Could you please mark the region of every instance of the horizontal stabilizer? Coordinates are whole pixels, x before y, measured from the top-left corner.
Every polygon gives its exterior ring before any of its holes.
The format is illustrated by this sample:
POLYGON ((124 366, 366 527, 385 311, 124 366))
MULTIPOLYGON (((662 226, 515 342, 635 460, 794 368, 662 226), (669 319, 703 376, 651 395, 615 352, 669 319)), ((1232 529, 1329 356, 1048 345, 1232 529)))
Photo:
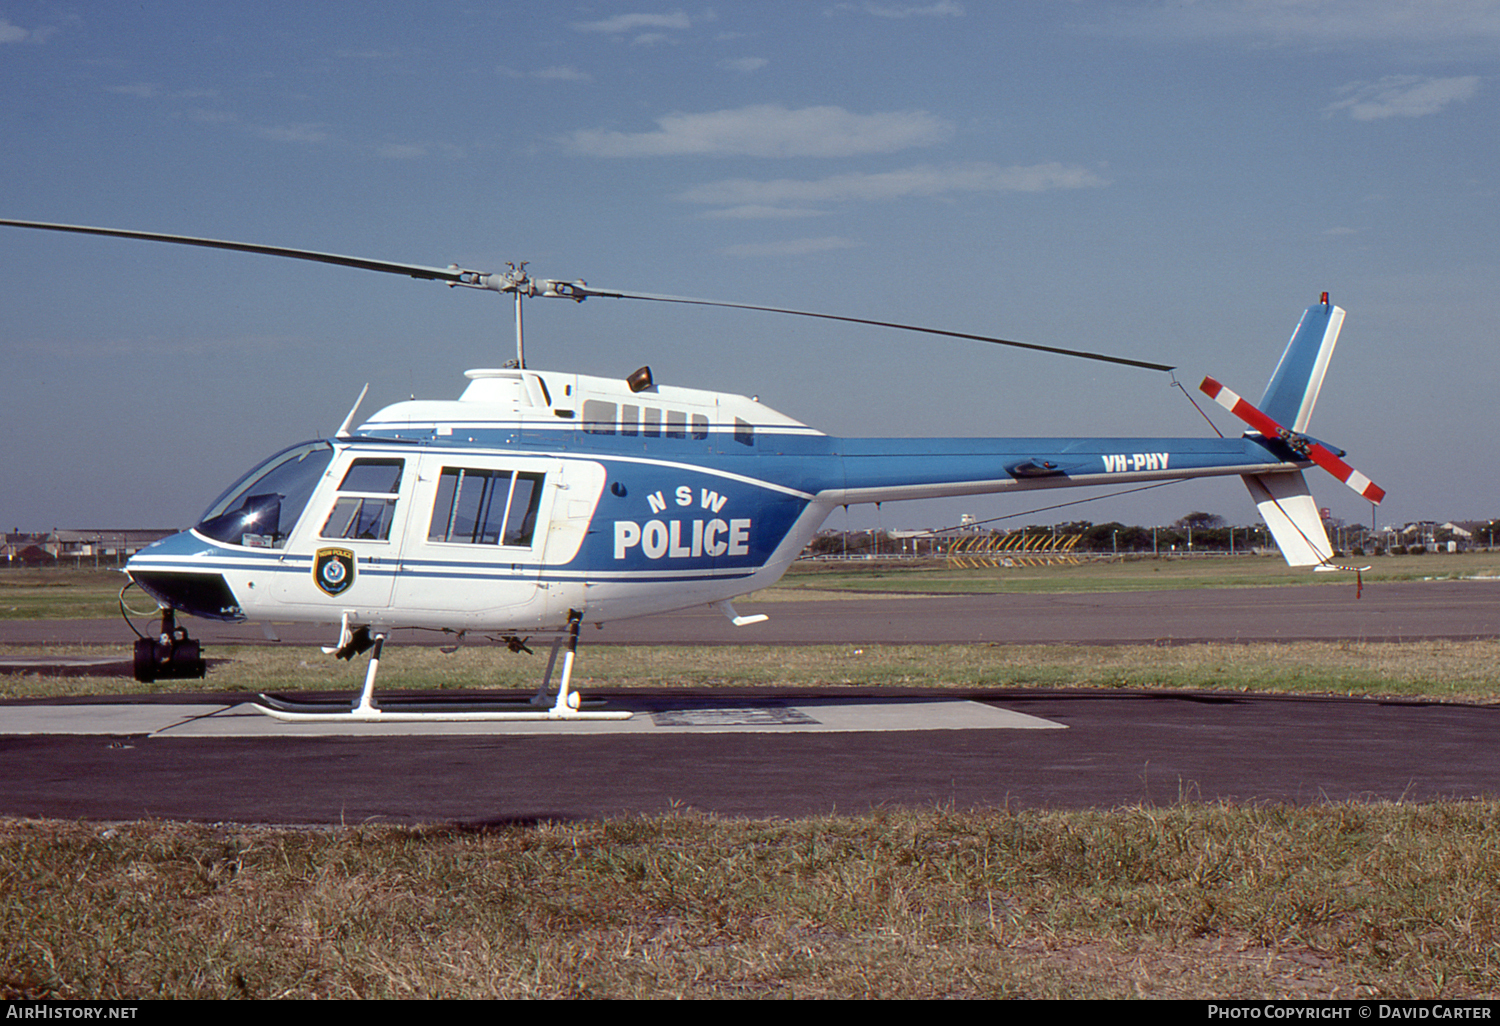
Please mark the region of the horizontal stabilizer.
POLYGON ((1302 473, 1298 472, 1258 475, 1243 475, 1243 479, 1288 565, 1296 567, 1321 565, 1332 557, 1332 549, 1316 505, 1302 473))

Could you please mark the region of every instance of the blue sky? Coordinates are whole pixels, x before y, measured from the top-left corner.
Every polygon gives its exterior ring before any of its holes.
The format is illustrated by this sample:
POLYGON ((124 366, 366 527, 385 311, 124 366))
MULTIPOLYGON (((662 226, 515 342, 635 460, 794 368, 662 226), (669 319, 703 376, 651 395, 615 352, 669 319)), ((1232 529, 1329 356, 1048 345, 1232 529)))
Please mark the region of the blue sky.
MULTIPOLYGON (((418 263, 495 269, 525 259, 533 273, 622 289, 764 303, 981 333, 1176 364, 1190 392, 1205 373, 1258 397, 1301 310, 1326 289, 1350 314, 1311 429, 1390 492, 1378 522, 1500 516, 1492 428, 1500 315, 1496 105, 1500 2, 1268 0, 1256 2, 759 2, 705 6, 643 3, 80 4, 0 2, 0 216, 235 239, 418 263)), ((333 432, 366 381, 369 410, 399 399, 455 397, 465 368, 498 365, 513 354, 508 300, 367 272, 150 244, 2 229, 0 527, 183 526, 248 465, 288 443, 333 432)), ((648 362, 661 382, 750 394, 829 433, 852 435, 1198 435, 1210 429, 1164 375, 887 331, 759 314, 595 300, 527 306, 529 364, 619 377, 648 362)), ((1249 496, 1234 480, 1183 485, 1009 521, 1167 522, 1198 508, 1251 524, 1249 496)), ((1032 496, 896 505, 835 515, 829 526, 920 526, 1017 513, 1050 503, 1032 496)), ((1338 517, 1369 524, 1369 505, 1321 473, 1313 492, 1338 517)))

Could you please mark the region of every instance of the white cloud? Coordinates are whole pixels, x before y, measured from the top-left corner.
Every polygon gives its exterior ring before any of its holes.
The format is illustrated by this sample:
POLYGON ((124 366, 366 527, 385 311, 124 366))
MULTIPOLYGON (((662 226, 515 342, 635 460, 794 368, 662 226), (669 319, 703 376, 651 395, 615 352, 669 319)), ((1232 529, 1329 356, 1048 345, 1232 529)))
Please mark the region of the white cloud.
POLYGON ((107 86, 106 91, 114 94, 135 96, 144 99, 167 98, 183 100, 196 100, 217 98, 218 91, 214 89, 188 89, 168 92, 155 83, 138 82, 125 85, 107 86))
POLYGON ((685 29, 690 27, 691 21, 687 14, 680 11, 672 14, 631 13, 591 22, 576 22, 571 26, 579 31, 619 34, 645 29, 685 29))
POLYGON ((418 144, 385 143, 376 148, 377 154, 384 158, 402 160, 419 159, 428 156, 428 150, 426 146, 418 144))
MULTIPOLYGON (((23 42, 39 44, 44 42, 59 30, 56 26, 43 26, 29 30, 13 23, 6 19, 0 17, 0 44, 23 42)), ((70 20, 77 21, 76 15, 70 20)))
POLYGON ((764 243, 742 244, 723 248, 720 252, 726 255, 737 256, 775 256, 798 255, 842 249, 855 248, 860 244, 847 238, 834 236, 764 243))
POLYGON ((592 83, 593 76, 570 65, 552 66, 535 71, 527 72, 505 65, 497 65, 495 70, 499 74, 512 79, 520 79, 528 77, 546 81, 567 81, 583 83, 592 83))
POLYGON ((534 72, 533 77, 544 80, 555 81, 566 81, 588 83, 593 81, 592 77, 588 74, 570 66, 554 66, 534 72))
POLYGON ((240 120, 238 116, 230 112, 198 108, 192 108, 186 112, 186 116, 193 121, 208 124, 238 124, 240 120))
POLYGON ((787 219, 823 216, 827 211, 807 208, 786 207, 752 204, 747 204, 704 213, 702 217, 714 219, 787 219))
POLYGON ((231 126, 267 141, 291 143, 321 143, 329 138, 326 126, 315 123, 298 123, 282 125, 274 125, 250 123, 235 112, 197 107, 188 109, 181 114, 195 123, 231 126))
POLYGON ((778 179, 774 180, 730 179, 693 187, 674 197, 685 202, 726 208, 712 216, 729 217, 773 216, 805 216, 816 211, 810 208, 818 204, 891 200, 911 196, 933 197, 976 192, 1037 192, 1058 189, 1103 187, 1109 183, 1091 170, 1057 163, 1006 167, 984 162, 944 166, 921 165, 890 172, 841 174, 815 180, 778 179))
POLYGON ((896 19, 918 16, 963 17, 965 12, 962 5, 954 0, 940 0, 927 4, 909 4, 866 1, 860 7, 864 12, 875 16, 896 19))
POLYGON ((780 105, 756 105, 737 109, 697 114, 671 114, 657 119, 658 128, 655 132, 627 133, 599 129, 579 130, 560 140, 569 150, 580 154, 604 157, 688 155, 784 157, 836 157, 888 152, 942 142, 953 133, 950 124, 924 111, 855 114, 838 107, 826 106, 790 110, 780 105))
POLYGON ((390 160, 418 160, 430 158, 461 159, 466 155, 463 148, 444 142, 402 142, 388 141, 373 147, 373 152, 379 157, 390 160))
POLYGON ((1346 109, 1355 120, 1366 121, 1395 117, 1418 117, 1436 113, 1453 103, 1471 99, 1477 92, 1481 79, 1477 76, 1464 76, 1448 78, 1428 78, 1411 75, 1391 75, 1373 83, 1361 82, 1352 83, 1341 88, 1346 97, 1324 108, 1326 114, 1346 109))
POLYGON ((263 139, 278 142, 304 142, 313 143, 325 141, 328 134, 321 125, 309 123, 287 125, 262 125, 248 126, 248 130, 263 139))
POLYGON ((768 59, 757 57, 745 57, 747 58, 729 59, 719 61, 717 66, 722 69, 744 73, 749 73, 760 69, 769 63, 768 59))
POLYGON ((1317 44, 1446 42, 1463 45, 1491 43, 1500 38, 1500 0, 1217 0, 1211 4, 1188 1, 1123 9, 1100 27, 1124 35, 1169 38, 1258 37, 1281 43, 1317 44))
POLYGON ((154 98, 161 95, 160 87, 151 83, 132 83, 134 84, 107 87, 106 91, 117 94, 134 96, 140 98, 154 98))

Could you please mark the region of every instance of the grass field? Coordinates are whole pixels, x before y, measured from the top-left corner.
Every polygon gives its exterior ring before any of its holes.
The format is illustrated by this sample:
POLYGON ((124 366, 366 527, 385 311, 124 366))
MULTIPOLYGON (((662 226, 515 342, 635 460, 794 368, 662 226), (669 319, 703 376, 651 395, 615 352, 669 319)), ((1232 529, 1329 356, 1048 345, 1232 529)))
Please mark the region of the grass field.
MULTIPOLYGON (((1474 642, 1230 644, 1173 646, 817 646, 786 648, 746 645, 718 649, 709 661, 696 649, 591 646, 580 666, 580 688, 694 686, 793 687, 895 686, 961 688, 1004 687, 1187 688, 1491 701, 1500 693, 1500 641, 1474 642)), ((1319 582, 1348 586, 1348 575, 1295 572, 1273 557, 1147 559, 1042 568, 959 570, 923 563, 800 563, 775 587, 756 596, 759 601, 992 590, 1095 591, 1201 587, 1258 587, 1319 582)), ((387 689, 534 688, 545 657, 513 656, 494 644, 476 643, 450 652, 407 645, 382 665, 381 684, 387 689)), ((225 646, 210 649, 210 686, 218 691, 358 689, 363 665, 328 659, 312 648, 225 646)), ((0 617, 117 617, 119 573, 53 570, 0 573, 0 617)), ((1385 557, 1372 561, 1371 581, 1500 577, 1500 553, 1385 557)), ((181 681, 142 686, 127 678, 93 678, 0 675, 0 697, 182 690, 181 681)), ((125 649, 11 648, 9 654, 120 655, 125 649)), ((134 592, 136 608, 151 607, 134 592)))
MULTIPOLYGON (((687 814, 590 822, 524 822, 491 829, 358 827, 312 830, 184 824, 0 820, 0 998, 431 997, 590 997, 1473 998, 1500 994, 1500 801, 1422 804, 1198 805, 1068 812, 899 808, 864 817, 736 821, 687 814)), ((701 650, 591 646, 577 681, 583 689, 642 686, 1182 688, 1395 696, 1486 702, 1500 697, 1500 639, 1412 644, 1294 643, 1286 645, 726 647, 705 662, 701 650)), ((876 566, 798 569, 766 598, 858 593, 1262 586, 1309 581, 1266 560, 1244 558, 982 572, 876 566)), ((450 652, 407 646, 381 666, 387 688, 534 687, 542 661, 475 644, 450 652)), ((364 670, 308 649, 238 646, 211 651, 213 690, 357 689, 364 670)), ((115 616, 116 575, 0 576, 0 616, 115 616)), ((1370 572, 1383 580, 1495 576, 1500 557, 1398 556, 1370 572)), ((134 680, 0 676, 2 697, 143 690, 134 680)))
MULTIPOLYGON (((1007 592, 1030 593, 1085 592, 1348 583, 1351 574, 1321 574, 1289 567, 1277 556, 1101 559, 1073 565, 984 569, 950 569, 940 561, 798 562, 776 586, 755 596, 757 600, 790 600, 809 592, 894 593, 924 594, 1007 592)), ((102 618, 119 616, 119 592, 126 579, 118 570, 8 569, 0 571, 0 619, 102 618)), ((1367 581, 1387 581, 1500 577, 1499 552, 1374 557, 1352 561, 1372 568, 1364 575, 1367 581)), ((133 589, 129 599, 135 608, 149 610, 155 605, 133 589)))
MULTIPOLYGON (((1050 593, 1161 590, 1349 583, 1352 573, 1313 573, 1305 568, 1289 568, 1279 556, 1205 556, 1201 557, 1124 558, 1054 566, 981 569, 951 569, 940 561, 907 562, 894 561, 798 563, 764 598, 804 590, 927 593, 1050 593)), ((1366 582, 1500 577, 1500 551, 1475 553, 1390 556, 1350 559, 1349 565, 1370 566, 1363 576, 1366 582)))
MULTIPOLYGON (((954 645, 948 646, 738 646, 715 649, 710 659, 701 648, 590 646, 573 681, 580 690, 688 687, 749 687, 836 690, 855 687, 1184 689, 1420 698, 1444 701, 1492 702, 1500 695, 1500 639, 1403 643, 1200 644, 1177 646, 954 645)), ((162 681, 145 686, 128 677, 53 676, 35 673, 0 675, 0 699, 93 694, 173 693, 198 686, 221 692, 358 690, 363 681, 364 661, 341 662, 309 646, 211 646, 207 682, 162 681)), ((545 665, 545 650, 534 656, 509 654, 502 646, 473 643, 449 652, 426 646, 402 646, 380 664, 383 690, 535 689, 545 665)), ((5 648, 12 656, 54 654, 127 657, 126 648, 5 648)))
POLYGON ((520 824, 485 830, 371 827, 308 831, 151 823, 117 825, 0 820, 0 998, 451 997, 605 997, 1440 998, 1491 997, 1500 989, 1499 804, 1476 802, 1434 805, 1190 806, 1067 813, 935 809, 788 821, 723 820, 686 815, 596 822, 520 824))

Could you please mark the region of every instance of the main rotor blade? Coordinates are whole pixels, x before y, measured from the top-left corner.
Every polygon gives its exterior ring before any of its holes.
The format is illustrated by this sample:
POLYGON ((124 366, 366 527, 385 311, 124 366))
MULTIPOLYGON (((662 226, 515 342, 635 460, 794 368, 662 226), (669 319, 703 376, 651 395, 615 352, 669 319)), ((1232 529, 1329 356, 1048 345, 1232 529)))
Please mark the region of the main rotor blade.
POLYGON ((66 224, 0 219, 0 225, 160 242, 298 259, 401 275, 488 290, 580 300, 591 297, 630 299, 747 310, 817 318, 991 343, 1009 347, 1166 372, 1173 370, 1173 366, 1092 352, 1040 345, 980 335, 886 321, 753 304, 592 288, 581 282, 550 281, 538 283, 527 277, 523 269, 501 274, 484 273, 452 266, 440 268, 292 248, 179 235, 66 224))
POLYGON ((751 310, 801 316, 896 329, 990 343, 1011 347, 1167 372, 1174 370, 1173 366, 1091 352, 1021 342, 980 335, 878 320, 743 303, 597 289, 585 285, 580 291, 584 297, 598 296, 608 298, 632 299, 751 310))
POLYGON ((176 235, 96 227, 0 219, 0 225, 155 241, 292 258, 383 272, 403 274, 415 278, 459 283, 464 272, 456 268, 436 268, 290 248, 176 235))

